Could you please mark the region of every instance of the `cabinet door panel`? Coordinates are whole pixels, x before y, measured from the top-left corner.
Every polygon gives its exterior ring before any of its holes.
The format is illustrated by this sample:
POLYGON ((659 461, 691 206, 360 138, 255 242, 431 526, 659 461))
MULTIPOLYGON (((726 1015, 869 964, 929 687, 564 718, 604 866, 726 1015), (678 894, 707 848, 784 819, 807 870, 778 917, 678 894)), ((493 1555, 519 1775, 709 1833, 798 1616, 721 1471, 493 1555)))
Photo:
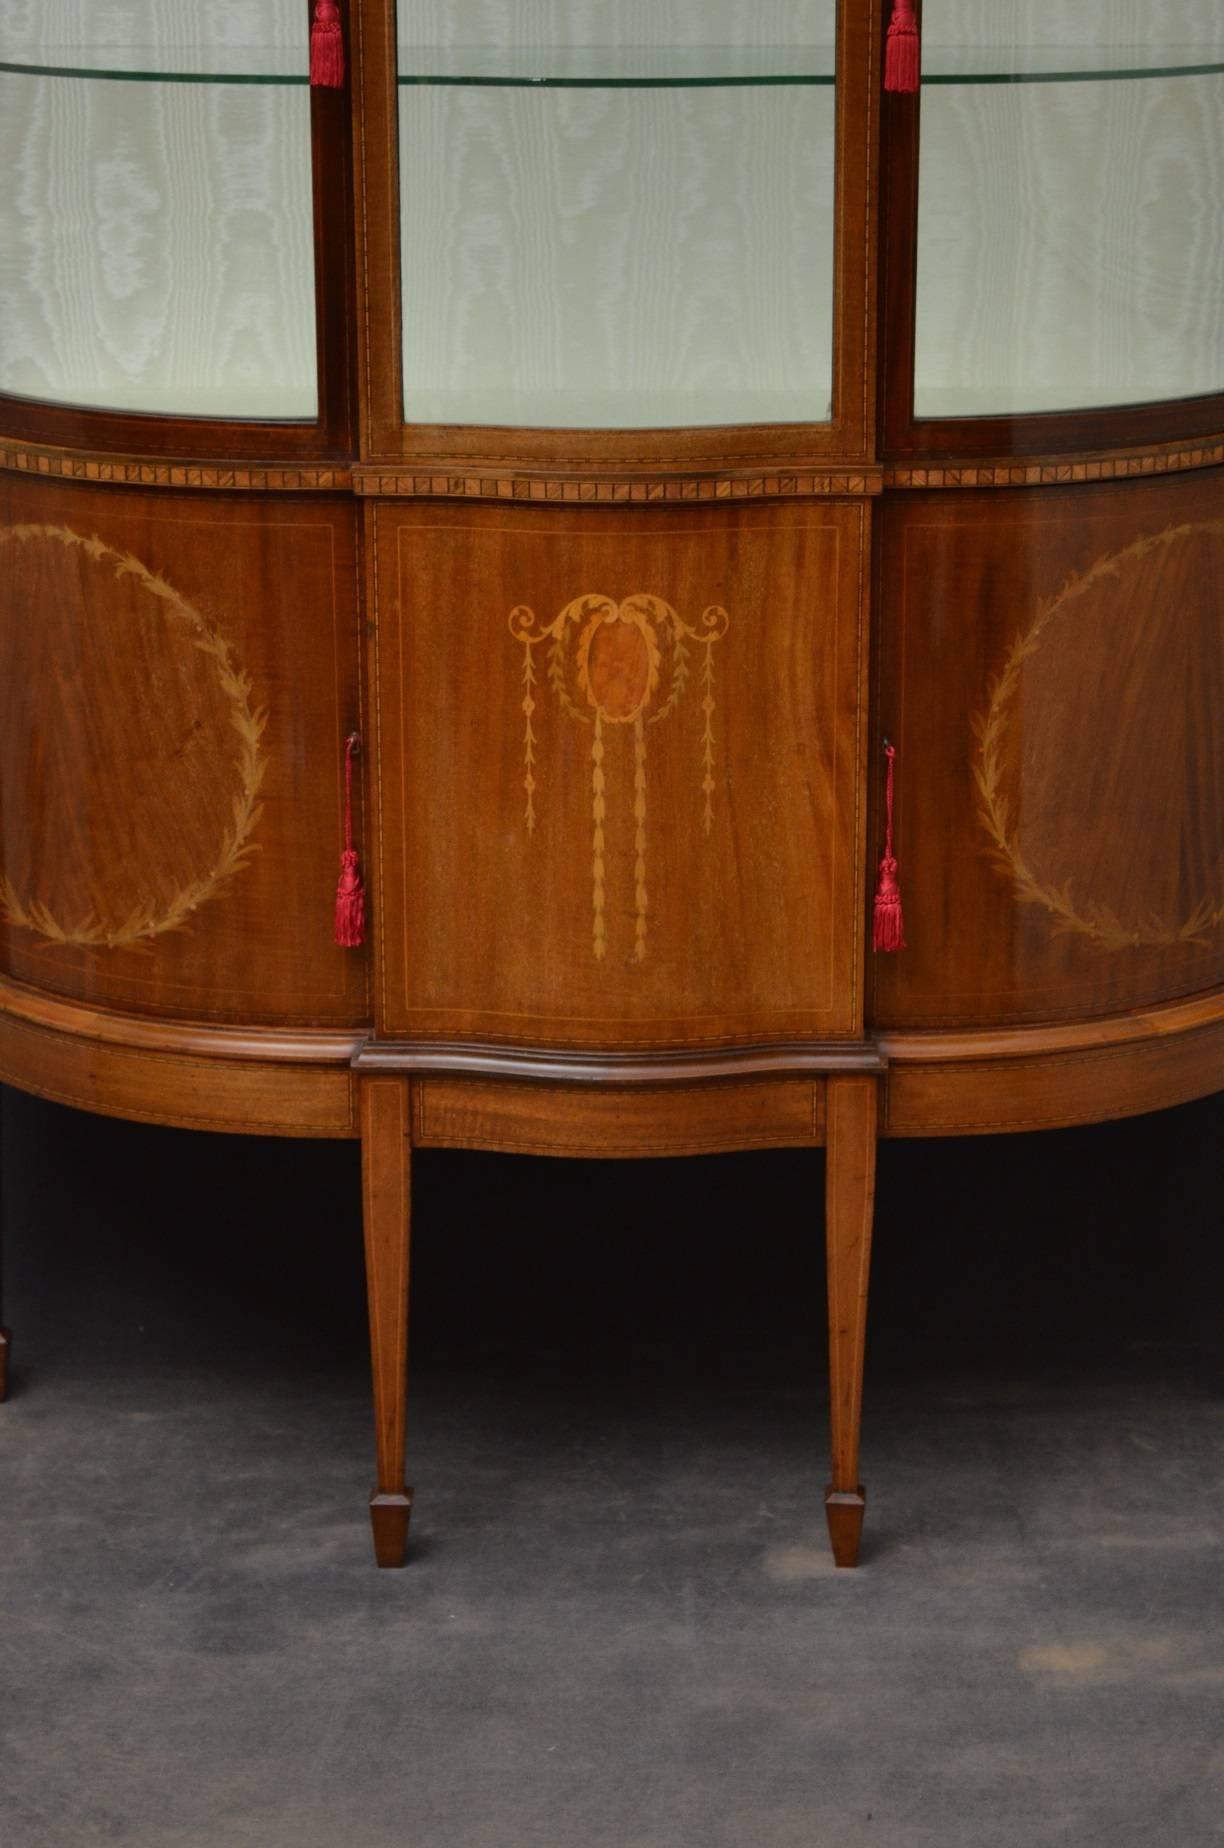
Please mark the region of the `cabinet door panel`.
POLYGON ((372 511, 380 804, 379 1029, 390 1034, 581 1046, 712 1044, 853 1034, 859 1023, 861 669, 866 508, 832 502, 803 508, 643 513, 383 505, 372 511))
POLYGON ((338 949, 332 940, 333 898, 343 831, 343 746, 358 717, 359 658, 352 507, 340 499, 272 501, 31 482, 0 476, 0 967, 36 987, 132 1011, 258 1023, 351 1024, 364 1018, 366 957, 338 949))
POLYGON ((1224 980, 1224 762, 1219 725, 1224 689, 1224 479, 1220 470, 1174 480, 1025 492, 913 493, 886 500, 882 521, 881 724, 898 745, 897 851, 905 900, 907 951, 873 959, 873 1024, 894 1026, 1037 1023, 1113 1013, 1201 992, 1224 980))

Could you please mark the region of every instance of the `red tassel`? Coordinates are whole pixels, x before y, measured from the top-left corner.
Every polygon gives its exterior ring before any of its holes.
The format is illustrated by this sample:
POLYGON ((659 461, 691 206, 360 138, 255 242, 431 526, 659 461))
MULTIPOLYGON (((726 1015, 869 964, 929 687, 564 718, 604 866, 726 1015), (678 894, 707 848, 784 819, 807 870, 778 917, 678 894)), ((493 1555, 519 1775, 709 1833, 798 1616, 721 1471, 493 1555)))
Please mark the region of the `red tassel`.
POLYGON ((881 859, 873 912, 873 947, 874 951, 890 953, 905 949, 902 903, 893 848, 894 777, 895 748, 887 742, 884 747, 887 760, 886 789, 886 826, 884 851, 881 859))
POLYGON ((345 767, 344 846, 335 904, 335 941, 340 947, 351 948, 359 947, 365 942, 365 894, 359 867, 358 856, 353 844, 352 780, 354 755, 360 750, 360 738, 355 732, 346 740, 345 767))
POLYGON ((912 0, 895 0, 886 40, 884 89, 889 92, 911 94, 918 92, 920 81, 920 41, 912 0))
POLYGON ((345 80, 345 58, 342 26, 336 0, 317 0, 313 16, 310 44, 310 84, 315 87, 343 88, 345 80))

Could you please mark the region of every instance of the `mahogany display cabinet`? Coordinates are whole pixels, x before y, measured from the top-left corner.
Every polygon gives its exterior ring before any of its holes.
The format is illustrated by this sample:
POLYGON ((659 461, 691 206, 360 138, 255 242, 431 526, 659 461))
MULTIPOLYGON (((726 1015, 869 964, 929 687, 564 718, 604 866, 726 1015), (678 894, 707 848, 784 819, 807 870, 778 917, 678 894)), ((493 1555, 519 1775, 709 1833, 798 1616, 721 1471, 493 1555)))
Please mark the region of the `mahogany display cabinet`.
POLYGON ((1215 0, 924 0, 211 0, 0 0, 0 1080, 47 1098, 148 1123, 361 1141, 378 1469, 372 1512, 378 1562, 403 1561, 411 1503, 404 1472, 411 1151, 436 1146, 601 1157, 792 1147, 825 1148, 833 1463, 827 1506, 836 1560, 854 1564, 863 1517, 859 1428, 876 1138, 1054 1128, 1167 1107, 1224 1087, 1224 547, 1224 19, 1215 0))

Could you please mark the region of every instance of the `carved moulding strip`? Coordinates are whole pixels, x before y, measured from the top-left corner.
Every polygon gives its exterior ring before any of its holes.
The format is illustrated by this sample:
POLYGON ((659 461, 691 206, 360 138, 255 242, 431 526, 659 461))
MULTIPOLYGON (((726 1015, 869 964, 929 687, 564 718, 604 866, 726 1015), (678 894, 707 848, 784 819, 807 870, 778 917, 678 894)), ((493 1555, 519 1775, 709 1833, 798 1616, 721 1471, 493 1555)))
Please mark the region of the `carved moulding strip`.
POLYGON ((848 497, 879 494, 883 485, 883 470, 872 468, 700 476, 549 476, 518 472, 452 472, 380 468, 376 465, 354 465, 352 490, 362 497, 477 499, 543 504, 585 505, 710 503, 776 499, 848 497))
POLYGON ((112 485, 242 491, 351 491, 352 482, 349 467, 302 467, 295 465, 202 464, 110 456, 46 447, 28 447, 0 437, 0 469, 39 477, 112 485))
POLYGON ((557 1083, 639 1085, 722 1078, 813 1073, 883 1072, 887 1061, 874 1044, 851 1040, 717 1048, 687 1053, 589 1053, 471 1043, 368 1040, 354 1055, 353 1069, 361 1074, 388 1073, 455 1075, 557 1083))
POLYGON ((1160 476, 1224 465, 1224 437, 1203 442, 1176 444, 1154 449, 1123 451, 1112 454, 1026 460, 1012 458, 979 462, 885 465, 882 484, 887 489, 1008 488, 1092 483, 1160 476))

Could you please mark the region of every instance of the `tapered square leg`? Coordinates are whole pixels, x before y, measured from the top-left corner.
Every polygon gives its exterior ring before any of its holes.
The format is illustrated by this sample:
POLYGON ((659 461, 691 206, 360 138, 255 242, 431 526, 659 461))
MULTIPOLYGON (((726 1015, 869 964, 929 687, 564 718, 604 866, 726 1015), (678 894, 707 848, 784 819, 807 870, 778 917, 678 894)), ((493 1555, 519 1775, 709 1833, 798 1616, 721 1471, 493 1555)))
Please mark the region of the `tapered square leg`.
POLYGON ((379 1076, 360 1080, 365 1254, 370 1331, 377 1481, 369 1506, 376 1560, 380 1567, 399 1567, 405 1563, 412 1494, 405 1481, 405 1461, 411 1202, 410 1086, 408 1078, 379 1076))
POLYGON ((826 1515, 835 1565, 842 1567, 855 1567, 858 1562, 865 1508, 865 1492, 861 1486, 854 1492, 837 1491, 831 1485, 826 1489, 825 1500, 826 1515))
POLYGON ((867 1299, 874 1204, 877 1122, 877 1080, 872 1076, 849 1074, 828 1080, 827 1108, 826 1235, 828 1291, 832 1480, 826 1494, 826 1511, 835 1564, 841 1568, 857 1565, 866 1495, 858 1479, 867 1299))
POLYGON ((406 1489, 401 1493, 392 1494, 376 1490, 371 1494, 369 1506, 376 1562, 381 1567, 402 1567, 405 1562, 412 1501, 412 1489, 406 1489))

